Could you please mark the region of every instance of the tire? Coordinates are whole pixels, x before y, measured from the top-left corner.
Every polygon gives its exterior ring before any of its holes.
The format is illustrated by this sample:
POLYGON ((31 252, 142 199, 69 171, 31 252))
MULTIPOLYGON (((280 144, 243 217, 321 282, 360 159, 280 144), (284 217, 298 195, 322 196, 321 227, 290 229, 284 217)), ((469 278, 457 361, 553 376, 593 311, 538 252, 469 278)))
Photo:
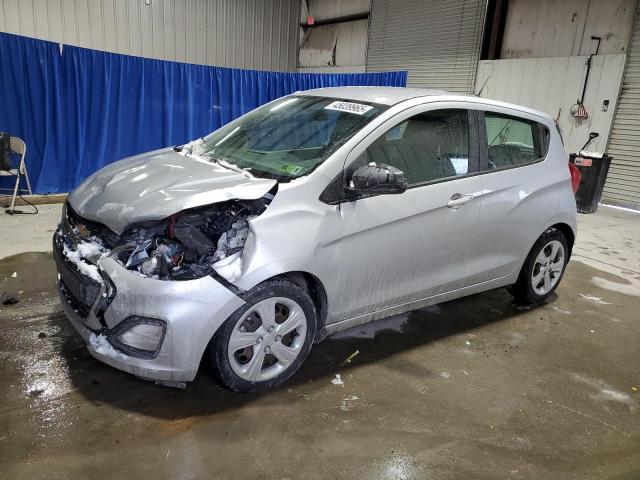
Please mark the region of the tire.
POLYGON ((565 236, 559 230, 551 229, 544 232, 532 247, 523 265, 516 284, 511 287, 510 291, 518 302, 529 304, 540 304, 552 295, 560 283, 568 262, 569 250, 565 236))
POLYGON ((273 279, 258 285, 244 296, 246 304, 231 315, 220 328, 213 338, 210 347, 210 359, 216 376, 223 385, 236 392, 256 392, 273 388, 290 378, 299 368, 310 352, 317 330, 317 316, 315 306, 309 294, 297 285, 285 279, 273 279))

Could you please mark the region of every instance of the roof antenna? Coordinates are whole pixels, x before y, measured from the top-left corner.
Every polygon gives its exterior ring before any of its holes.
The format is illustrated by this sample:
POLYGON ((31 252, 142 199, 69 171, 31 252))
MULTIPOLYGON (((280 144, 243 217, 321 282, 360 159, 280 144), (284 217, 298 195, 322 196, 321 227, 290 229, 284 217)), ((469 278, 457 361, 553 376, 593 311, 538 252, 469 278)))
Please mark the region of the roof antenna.
POLYGON ((492 76, 493 72, 491 72, 487 77, 484 82, 479 92, 478 92, 473 95, 480 97, 485 87, 492 76))

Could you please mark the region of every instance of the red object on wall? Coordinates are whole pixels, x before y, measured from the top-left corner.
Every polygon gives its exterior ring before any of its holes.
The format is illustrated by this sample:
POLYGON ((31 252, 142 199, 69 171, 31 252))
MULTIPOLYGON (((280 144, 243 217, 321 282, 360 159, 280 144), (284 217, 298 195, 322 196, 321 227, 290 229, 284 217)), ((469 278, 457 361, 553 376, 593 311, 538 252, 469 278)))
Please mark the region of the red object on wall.
POLYGON ((307 16, 307 25, 313 25, 314 23, 314 17, 311 16, 307 16))

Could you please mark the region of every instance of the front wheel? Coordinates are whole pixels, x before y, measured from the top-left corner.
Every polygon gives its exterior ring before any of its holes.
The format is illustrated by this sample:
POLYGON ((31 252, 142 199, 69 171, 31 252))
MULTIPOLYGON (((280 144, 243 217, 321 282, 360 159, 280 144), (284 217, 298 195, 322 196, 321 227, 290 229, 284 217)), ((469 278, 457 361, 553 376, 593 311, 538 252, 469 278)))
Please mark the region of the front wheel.
POLYGON ((565 236, 559 230, 547 230, 535 243, 526 259, 516 283, 511 290, 516 300, 525 303, 541 303, 553 294, 563 275, 568 259, 569 250, 565 236))
POLYGON ((317 326, 316 311, 312 300, 306 292, 295 284, 283 279, 274 279, 259 285, 249 292, 245 298, 247 304, 235 312, 223 325, 213 338, 211 348, 211 358, 214 369, 220 381, 230 389, 240 392, 254 392, 269 389, 285 381, 296 372, 309 353, 315 337, 317 326))

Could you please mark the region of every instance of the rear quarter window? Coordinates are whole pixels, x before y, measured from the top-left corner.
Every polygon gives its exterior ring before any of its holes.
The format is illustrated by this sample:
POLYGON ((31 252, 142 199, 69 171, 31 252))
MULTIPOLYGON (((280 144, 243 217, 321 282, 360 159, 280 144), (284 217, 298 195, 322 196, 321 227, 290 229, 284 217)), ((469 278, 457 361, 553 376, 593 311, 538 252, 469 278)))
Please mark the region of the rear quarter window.
POLYGON ((488 158, 488 170, 514 167, 529 164, 542 160, 546 155, 548 150, 550 133, 547 127, 537 122, 521 118, 490 112, 484 112, 484 118, 488 158))

